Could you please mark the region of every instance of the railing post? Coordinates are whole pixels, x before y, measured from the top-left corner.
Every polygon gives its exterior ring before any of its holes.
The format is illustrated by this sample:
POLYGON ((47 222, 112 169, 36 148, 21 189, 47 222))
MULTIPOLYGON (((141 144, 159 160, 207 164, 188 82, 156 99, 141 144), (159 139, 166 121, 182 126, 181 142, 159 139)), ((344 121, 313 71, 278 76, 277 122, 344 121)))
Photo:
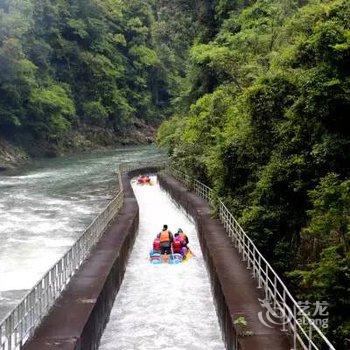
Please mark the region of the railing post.
POLYGON ((312 350, 312 338, 313 334, 312 329, 313 324, 311 324, 313 323, 309 324, 309 348, 307 349, 312 350))
POLYGON ((245 236, 243 236, 242 250, 243 260, 244 261, 246 261, 246 257, 245 246, 245 236))
POLYGON ((297 350, 297 314, 296 307, 297 306, 293 305, 293 328, 294 326, 293 333, 293 350, 297 350))
POLYGON ((277 288, 277 279, 275 274, 274 277, 274 282, 273 286, 274 290, 273 291, 274 295, 273 293, 274 304, 274 308, 276 308, 277 304, 276 306, 277 288))
POLYGON ((253 278, 256 278, 256 253, 254 247, 253 250, 253 278))
POLYGON ((251 269, 250 254, 250 240, 248 240, 248 244, 246 245, 248 245, 247 252, 247 269, 251 269))
POLYGON ((12 332, 11 328, 12 316, 11 314, 10 317, 4 322, 6 322, 5 329, 6 327, 5 332, 8 344, 8 349, 11 349, 12 347, 12 332))
POLYGON ((258 288, 260 289, 262 288, 261 283, 261 258, 260 254, 259 253, 258 262, 258 288))
POLYGON ((287 323, 289 319, 289 318, 286 312, 286 296, 285 289, 283 289, 282 298, 283 304, 283 308, 282 310, 284 318, 283 326, 283 330, 286 331, 286 327, 285 329, 287 323))
POLYGON ((267 296, 267 300, 270 300, 269 293, 269 281, 268 270, 268 266, 266 263, 265 270, 265 279, 266 277, 265 284, 265 295, 267 296))

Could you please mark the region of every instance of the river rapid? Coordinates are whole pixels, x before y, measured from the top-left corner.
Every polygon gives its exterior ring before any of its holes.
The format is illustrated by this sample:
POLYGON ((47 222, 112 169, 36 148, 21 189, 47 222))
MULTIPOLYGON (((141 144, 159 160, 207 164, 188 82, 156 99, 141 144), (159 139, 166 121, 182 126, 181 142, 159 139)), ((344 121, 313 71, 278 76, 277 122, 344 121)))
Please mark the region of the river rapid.
POLYGON ((162 155, 152 146, 122 148, 111 151, 106 151, 45 160, 37 160, 13 173, 1 173, 0 178, 0 322, 9 311, 19 302, 24 295, 59 258, 67 251, 93 219, 107 204, 117 190, 117 182, 116 171, 118 164, 125 162, 157 159, 162 155))
POLYGON ((193 219, 186 214, 156 182, 156 177, 153 177, 154 186, 148 186, 136 185, 133 180, 133 187, 140 209, 140 219, 137 237, 128 262, 123 282, 115 300, 107 326, 101 340, 99 350, 186 350, 224 350, 225 346, 222 339, 218 318, 215 310, 209 277, 201 251, 196 228, 193 219), (182 228, 189 238, 191 249, 196 255, 187 262, 177 265, 171 265, 167 264, 151 265, 148 258, 154 237, 161 229, 164 224, 168 224, 172 232, 176 232, 178 228, 182 228))

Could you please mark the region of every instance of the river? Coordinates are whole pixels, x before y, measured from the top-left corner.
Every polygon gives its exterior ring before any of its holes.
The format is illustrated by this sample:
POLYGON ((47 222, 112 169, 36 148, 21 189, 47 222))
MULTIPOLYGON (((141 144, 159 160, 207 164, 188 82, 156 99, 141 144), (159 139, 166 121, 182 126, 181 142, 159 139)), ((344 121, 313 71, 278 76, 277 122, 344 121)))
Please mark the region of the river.
POLYGON ((12 173, 0 174, 0 321, 20 301, 23 296, 41 277, 69 248, 93 219, 103 208, 113 196, 117 188, 117 179, 115 174, 118 164, 131 161, 153 160, 160 157, 159 153, 153 146, 131 147, 59 158, 34 161, 12 173))

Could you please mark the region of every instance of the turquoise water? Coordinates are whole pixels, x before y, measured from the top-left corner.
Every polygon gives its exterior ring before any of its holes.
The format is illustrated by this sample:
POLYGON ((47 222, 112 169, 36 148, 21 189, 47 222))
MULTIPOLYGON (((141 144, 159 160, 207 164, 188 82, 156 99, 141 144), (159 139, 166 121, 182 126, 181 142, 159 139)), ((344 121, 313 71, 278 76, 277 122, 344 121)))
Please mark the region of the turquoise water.
POLYGON ((117 189, 117 183, 116 172, 118 164, 125 162, 156 159, 160 157, 159 152, 153 146, 121 148, 109 151, 90 153, 52 159, 38 160, 13 172, 0 175, 0 321, 16 305, 23 296, 41 277, 69 248, 93 219, 104 207, 113 196, 117 189))

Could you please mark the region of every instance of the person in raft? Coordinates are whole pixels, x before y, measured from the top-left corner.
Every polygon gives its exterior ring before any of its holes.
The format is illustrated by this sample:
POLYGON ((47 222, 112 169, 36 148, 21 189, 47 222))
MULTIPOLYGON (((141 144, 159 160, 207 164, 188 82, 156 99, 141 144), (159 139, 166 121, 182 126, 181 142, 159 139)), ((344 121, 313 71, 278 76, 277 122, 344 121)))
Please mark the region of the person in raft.
POLYGON ((137 180, 138 184, 150 184, 151 180, 149 176, 147 175, 139 175, 139 176, 137 180))
POLYGON ((173 236, 169 229, 168 231, 168 226, 166 225, 164 225, 162 231, 157 235, 157 239, 158 237, 160 241, 161 253, 162 254, 171 254, 171 245, 173 241, 173 236))
POLYGON ((172 245, 173 252, 177 254, 180 254, 185 258, 187 251, 188 250, 186 246, 186 241, 178 232, 176 233, 175 233, 172 245))
POLYGON ((154 254, 161 254, 161 246, 159 237, 156 237, 153 242, 153 250, 152 248, 151 253, 150 255, 152 256, 154 254))
POLYGON ((188 245, 189 241, 188 237, 183 231, 181 228, 179 228, 177 233, 178 233, 183 243, 183 246, 187 248, 188 248, 188 245))

